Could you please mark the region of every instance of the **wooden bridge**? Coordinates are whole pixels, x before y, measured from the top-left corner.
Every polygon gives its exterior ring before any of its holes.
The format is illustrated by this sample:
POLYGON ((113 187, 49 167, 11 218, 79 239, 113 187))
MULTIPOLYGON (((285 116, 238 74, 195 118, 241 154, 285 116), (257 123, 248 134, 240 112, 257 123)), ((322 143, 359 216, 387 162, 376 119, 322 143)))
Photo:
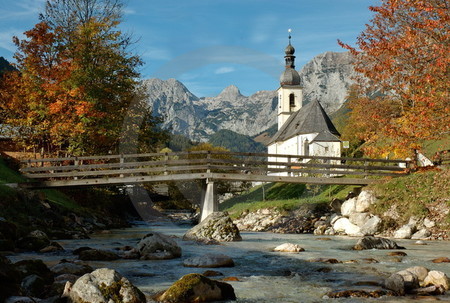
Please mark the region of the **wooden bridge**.
POLYGON ((393 177, 407 174, 410 162, 403 160, 385 160, 379 159, 301 156, 272 154, 198 151, 198 152, 152 153, 56 158, 32 159, 24 161, 21 171, 31 181, 20 186, 32 188, 114 185, 154 182, 205 180, 205 192, 202 204, 202 219, 211 212, 218 210, 218 204, 215 195, 215 181, 272 182, 315 184, 332 184, 365 185, 379 181, 381 177, 393 177))

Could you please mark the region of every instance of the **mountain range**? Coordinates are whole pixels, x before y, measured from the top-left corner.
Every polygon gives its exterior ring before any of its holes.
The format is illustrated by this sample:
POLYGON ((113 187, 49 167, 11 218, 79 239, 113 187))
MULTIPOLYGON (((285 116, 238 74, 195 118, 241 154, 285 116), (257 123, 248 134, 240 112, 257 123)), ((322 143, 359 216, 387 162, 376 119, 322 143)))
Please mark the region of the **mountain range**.
MULTIPOLYGON (((148 95, 148 103, 154 114, 163 118, 163 128, 170 129, 174 133, 183 135, 194 141, 207 141, 210 136, 220 130, 229 130, 243 135, 254 136, 259 134, 276 124, 277 110, 277 91, 259 91, 250 96, 243 96, 235 85, 227 86, 217 97, 206 97, 200 98, 191 93, 182 83, 174 79, 163 80, 155 78, 145 80, 143 82, 148 95)), ((303 105, 318 99, 329 115, 339 109, 346 99, 348 90, 353 83, 352 78, 355 74, 352 65, 353 57, 347 52, 342 53, 326 52, 315 57, 299 71, 303 85, 303 105)))

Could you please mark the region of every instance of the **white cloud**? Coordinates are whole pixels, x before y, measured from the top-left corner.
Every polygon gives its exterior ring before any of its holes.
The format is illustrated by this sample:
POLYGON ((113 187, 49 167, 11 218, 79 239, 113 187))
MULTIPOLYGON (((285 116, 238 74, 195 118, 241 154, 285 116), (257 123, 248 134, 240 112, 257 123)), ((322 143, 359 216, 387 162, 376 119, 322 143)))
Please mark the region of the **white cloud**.
POLYGON ((149 46, 143 48, 145 49, 141 55, 145 58, 149 60, 168 60, 172 59, 170 51, 164 48, 160 48, 156 47, 149 46))
POLYGON ((253 25, 251 30, 250 37, 251 41, 255 43, 263 43, 269 41, 272 37, 275 28, 277 28, 278 18, 274 15, 264 15, 256 17, 253 21, 253 25))
POLYGON ((221 67, 217 69, 213 72, 216 74, 223 74, 230 73, 235 71, 235 68, 231 67, 221 67))
POLYGON ((8 30, 6 31, 0 32, 0 48, 2 48, 12 53, 14 53, 17 49, 13 42, 12 43, 12 38, 13 36, 17 36, 20 38, 18 39, 23 39, 23 35, 20 30, 8 30))
POLYGON ((0 0, 0 20, 13 20, 17 21, 17 19, 24 19, 28 17, 37 18, 39 13, 43 11, 45 4, 45 0, 17 0, 11 3, 8 3, 8 5, 2 5, 0 0))

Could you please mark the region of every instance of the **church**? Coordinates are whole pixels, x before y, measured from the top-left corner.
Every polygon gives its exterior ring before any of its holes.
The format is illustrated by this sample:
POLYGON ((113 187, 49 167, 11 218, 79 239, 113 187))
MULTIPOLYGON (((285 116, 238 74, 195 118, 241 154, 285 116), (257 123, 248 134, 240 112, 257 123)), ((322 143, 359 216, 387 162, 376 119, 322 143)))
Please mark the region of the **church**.
POLYGON ((289 44, 285 50, 285 68, 280 77, 280 86, 278 90, 278 130, 268 143, 268 154, 311 156, 320 156, 341 157, 341 144, 340 135, 318 100, 313 101, 303 106, 302 85, 300 76, 295 69, 295 50, 291 43, 291 37, 289 34, 289 44))

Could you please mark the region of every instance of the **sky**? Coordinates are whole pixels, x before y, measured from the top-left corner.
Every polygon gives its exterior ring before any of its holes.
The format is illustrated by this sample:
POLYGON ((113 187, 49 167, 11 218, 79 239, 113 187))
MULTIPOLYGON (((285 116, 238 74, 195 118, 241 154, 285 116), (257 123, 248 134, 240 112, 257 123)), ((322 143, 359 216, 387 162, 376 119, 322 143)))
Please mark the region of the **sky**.
MULTIPOLYGON (((374 14, 367 7, 381 4, 379 0, 185 0, 125 0, 124 17, 119 29, 132 34, 136 41, 131 50, 141 57, 145 63, 140 70, 142 78, 174 78, 182 82, 193 93, 199 97, 217 96, 226 86, 236 85, 243 95, 250 95, 261 90, 276 90, 279 85, 279 76, 284 68, 284 50, 288 43, 288 29, 291 29, 292 43, 296 50, 296 69, 298 70, 315 56, 328 51, 340 52, 344 51, 337 43, 337 38, 354 46, 357 38, 374 14)), ((24 37, 23 32, 30 29, 38 22, 39 13, 43 11, 45 0, 0 0, 0 55, 14 63, 13 55, 16 49, 12 41, 13 36, 24 37)))

